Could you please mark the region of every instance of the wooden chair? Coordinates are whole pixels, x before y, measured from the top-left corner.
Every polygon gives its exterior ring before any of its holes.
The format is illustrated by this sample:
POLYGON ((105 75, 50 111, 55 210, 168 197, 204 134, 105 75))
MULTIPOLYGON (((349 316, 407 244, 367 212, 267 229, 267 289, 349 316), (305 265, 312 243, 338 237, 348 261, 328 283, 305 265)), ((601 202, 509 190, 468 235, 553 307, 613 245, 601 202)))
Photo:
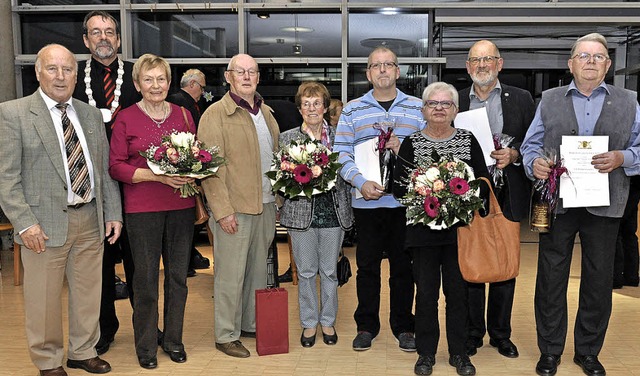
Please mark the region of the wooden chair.
MULTIPOLYGON (((14 285, 16 286, 21 285, 22 281, 21 268, 21 263, 20 246, 14 241, 13 245, 14 255, 14 285)), ((0 223, 0 231, 9 231, 14 229, 11 223, 0 223)))

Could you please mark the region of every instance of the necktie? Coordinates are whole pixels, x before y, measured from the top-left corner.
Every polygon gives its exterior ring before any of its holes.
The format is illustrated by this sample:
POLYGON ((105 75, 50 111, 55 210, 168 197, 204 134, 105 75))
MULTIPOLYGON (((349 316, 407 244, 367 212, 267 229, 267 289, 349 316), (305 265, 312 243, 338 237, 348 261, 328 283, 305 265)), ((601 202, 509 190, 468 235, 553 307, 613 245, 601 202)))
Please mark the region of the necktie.
MULTIPOLYGON (((104 67, 105 73, 103 80, 103 85, 106 104, 106 108, 111 108, 113 102, 115 98, 115 89, 116 85, 111 74, 111 68, 107 67, 104 67)), ((114 119, 116 115, 120 108, 119 104, 118 106, 112 113, 112 119, 114 119)))
POLYGON ((57 104, 56 107, 61 111, 61 115, 63 130, 63 134, 66 152, 72 191, 82 198, 85 202, 89 202, 91 190, 90 179, 86 162, 80 141, 68 116, 66 111, 68 104, 57 104))

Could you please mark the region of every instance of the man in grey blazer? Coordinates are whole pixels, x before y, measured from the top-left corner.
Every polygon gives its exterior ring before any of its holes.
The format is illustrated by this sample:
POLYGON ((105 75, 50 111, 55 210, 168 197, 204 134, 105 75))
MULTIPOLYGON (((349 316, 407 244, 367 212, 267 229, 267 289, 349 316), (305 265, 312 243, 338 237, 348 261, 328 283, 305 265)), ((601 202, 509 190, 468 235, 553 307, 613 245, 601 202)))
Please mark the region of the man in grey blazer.
POLYGON ((98 321, 100 306, 101 268, 104 238, 112 244, 119 237, 122 225, 122 218, 118 185, 108 176, 108 163, 109 151, 101 115, 97 109, 71 98, 77 80, 77 63, 72 53, 61 45, 51 44, 38 51, 36 62, 36 76, 41 86, 33 95, 0 104, 0 132, 10 147, 0 149, 0 205, 16 230, 15 240, 22 246, 21 252, 24 268, 25 325, 30 355, 33 362, 40 370, 40 375, 51 376, 67 375, 62 365, 64 353, 62 314, 62 299, 63 281, 66 275, 68 283, 69 342, 67 356, 68 368, 79 368, 91 373, 106 373, 112 369, 107 362, 97 357, 95 346, 100 336, 98 321), (82 178, 83 187, 78 188, 78 169, 82 178), (68 139, 73 139, 75 145, 70 148, 68 139), (73 160, 82 160, 80 169, 73 160))

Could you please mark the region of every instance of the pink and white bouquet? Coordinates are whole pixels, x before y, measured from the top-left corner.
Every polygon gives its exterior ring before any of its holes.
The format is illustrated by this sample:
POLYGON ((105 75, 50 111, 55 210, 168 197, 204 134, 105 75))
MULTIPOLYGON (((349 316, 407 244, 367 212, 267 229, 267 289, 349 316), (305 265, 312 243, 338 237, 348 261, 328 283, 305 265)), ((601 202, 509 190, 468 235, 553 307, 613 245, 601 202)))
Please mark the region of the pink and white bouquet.
POLYGON ((407 193, 399 201, 407 207, 406 214, 408 224, 416 224, 421 223, 428 226, 434 230, 446 229, 459 222, 467 224, 472 220, 474 211, 482 207, 482 201, 479 197, 479 187, 480 181, 475 179, 473 171, 469 165, 457 158, 433 158, 439 161, 429 164, 421 164, 411 171, 407 183, 407 193))
MULTIPOLYGON (((219 167, 225 163, 225 159, 219 155, 219 147, 215 146, 211 147, 206 147, 204 143, 196 139, 194 134, 187 132, 175 132, 163 136, 160 145, 152 145, 145 151, 139 153, 145 158, 150 169, 157 175, 181 176, 202 179, 214 175, 217 171, 219 167)), ((185 198, 199 193, 196 187, 192 184, 185 184, 180 189, 181 197, 185 198)))
POLYGON ((300 195, 310 198, 314 195, 326 192, 332 189, 335 185, 341 165, 337 162, 338 154, 331 151, 319 141, 307 139, 308 140, 293 140, 275 153, 270 170, 266 174, 271 181, 273 192, 282 192, 286 198, 293 198, 300 195))

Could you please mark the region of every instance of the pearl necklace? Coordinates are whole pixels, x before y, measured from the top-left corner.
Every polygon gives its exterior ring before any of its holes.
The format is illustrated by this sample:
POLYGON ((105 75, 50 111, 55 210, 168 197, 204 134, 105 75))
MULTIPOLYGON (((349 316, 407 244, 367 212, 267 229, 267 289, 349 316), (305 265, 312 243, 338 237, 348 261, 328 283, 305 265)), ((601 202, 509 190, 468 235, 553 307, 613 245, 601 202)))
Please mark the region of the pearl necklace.
MULTIPOLYGON (((117 73, 116 86, 114 92, 114 99, 111 104, 110 112, 113 114, 119 106, 119 98, 121 94, 121 87, 123 83, 124 68, 124 64, 122 60, 118 59, 118 68, 117 73)), ((90 77, 91 69, 91 59, 87 59, 85 67, 85 76, 84 80, 86 88, 85 92, 88 98, 88 103, 92 106, 97 107, 96 102, 93 96, 93 92, 91 88, 91 75, 90 77)))
POLYGON ((158 128, 161 128, 161 126, 167 119, 169 115, 170 111, 167 111, 166 105, 163 101, 163 117, 161 121, 158 121, 151 116, 148 112, 146 108, 147 107, 142 104, 142 102, 138 102, 140 103, 137 103, 138 107, 155 123, 158 128))

